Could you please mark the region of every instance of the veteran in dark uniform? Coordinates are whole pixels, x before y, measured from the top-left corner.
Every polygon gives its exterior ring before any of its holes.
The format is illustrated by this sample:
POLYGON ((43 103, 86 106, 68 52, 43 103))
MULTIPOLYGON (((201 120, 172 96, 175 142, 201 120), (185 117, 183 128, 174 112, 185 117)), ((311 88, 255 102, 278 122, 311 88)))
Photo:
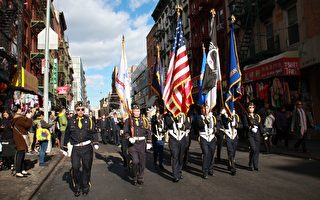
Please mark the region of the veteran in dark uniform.
POLYGON ((221 121, 220 130, 225 133, 228 158, 228 168, 233 176, 236 175, 235 157, 238 141, 239 136, 238 138, 237 130, 243 126, 240 122, 240 117, 236 114, 235 113, 233 117, 229 117, 225 109, 223 108, 220 113, 221 121))
POLYGON ((71 163, 72 165, 71 174, 74 192, 75 196, 79 196, 81 188, 83 195, 88 194, 90 189, 91 184, 90 183, 91 169, 93 161, 93 147, 98 150, 98 140, 94 125, 95 124, 89 116, 84 114, 85 110, 84 104, 80 101, 76 103, 75 108, 76 113, 73 117, 69 119, 65 135, 64 143, 64 147, 67 148, 67 143, 70 142, 73 146, 71 156, 71 163), (82 166, 82 172, 80 169, 82 166))
POLYGON ((141 117, 140 112, 140 106, 136 104, 132 104, 132 112, 130 117, 125 120, 124 125, 124 130, 125 138, 129 140, 128 150, 131 161, 132 159, 133 182, 134 185, 140 184, 141 186, 144 182, 144 179, 143 179, 146 162, 146 149, 150 149, 152 147, 151 140, 151 136, 152 134, 149 128, 148 120, 144 117, 141 117))
POLYGON ((251 171, 255 170, 257 171, 259 170, 258 165, 259 160, 260 144, 260 138, 263 133, 263 126, 261 122, 261 117, 257 114, 253 111, 255 111, 255 107, 254 103, 249 103, 248 108, 248 113, 245 115, 244 120, 244 128, 246 129, 249 140, 250 149, 249 158, 249 170, 251 171))
POLYGON ((169 111, 165 114, 164 118, 166 129, 168 130, 169 134, 169 146, 171 153, 172 163, 171 161, 173 176, 173 181, 176 182, 183 178, 182 173, 182 171, 184 156, 188 143, 188 135, 190 131, 191 125, 188 119, 184 113, 180 113, 177 117, 173 117, 173 115, 169 111))
POLYGON ((157 161, 159 161, 159 169, 163 170, 164 169, 163 164, 163 155, 165 139, 165 129, 163 116, 161 115, 159 110, 157 110, 155 115, 151 117, 151 125, 153 134, 152 137, 153 154, 154 162, 154 166, 157 167, 157 161))
POLYGON ((200 140, 199 140, 202 151, 202 157, 203 165, 202 163, 203 178, 206 179, 208 178, 208 175, 213 176, 214 172, 213 173, 214 161, 214 155, 216 147, 216 143, 217 139, 215 135, 217 132, 217 123, 216 119, 210 111, 210 109, 208 105, 204 105, 202 108, 202 113, 198 119, 198 123, 199 133, 200 140))

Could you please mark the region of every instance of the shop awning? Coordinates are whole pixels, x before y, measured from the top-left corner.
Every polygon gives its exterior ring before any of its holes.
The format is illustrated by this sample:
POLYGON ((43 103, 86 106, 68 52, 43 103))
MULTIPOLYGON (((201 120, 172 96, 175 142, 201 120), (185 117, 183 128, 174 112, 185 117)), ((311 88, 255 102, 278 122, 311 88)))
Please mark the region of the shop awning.
POLYGON ((247 66, 244 67, 243 74, 243 82, 246 83, 270 78, 274 77, 289 76, 299 76, 300 74, 300 59, 298 55, 298 51, 288 51, 273 57, 267 59, 255 64, 247 66))
POLYGON ((21 68, 15 75, 12 82, 12 86, 17 90, 19 90, 36 94, 38 94, 38 81, 37 77, 32 74, 26 70, 22 67, 21 68))

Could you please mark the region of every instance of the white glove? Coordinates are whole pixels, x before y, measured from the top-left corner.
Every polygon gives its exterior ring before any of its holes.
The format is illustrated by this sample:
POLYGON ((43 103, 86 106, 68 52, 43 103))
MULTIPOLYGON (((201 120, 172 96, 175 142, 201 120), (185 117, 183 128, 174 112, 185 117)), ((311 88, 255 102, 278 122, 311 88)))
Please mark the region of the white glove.
POLYGON ((236 124, 235 121, 232 121, 231 124, 234 128, 236 124))
POLYGON ((255 126, 251 129, 253 133, 257 133, 258 129, 258 128, 259 127, 255 126))
POLYGON ((223 115, 226 114, 226 109, 223 108, 220 113, 223 115))
POLYGON ((148 150, 152 148, 152 144, 147 143, 146 146, 147 151, 148 150))
POLYGON ((122 130, 120 130, 120 135, 123 135, 124 131, 122 130))
POLYGON ((135 143, 135 139, 131 137, 130 139, 129 137, 129 141, 132 145, 133 144, 135 143))
POLYGON ((179 129, 182 128, 182 123, 177 123, 177 125, 179 129))
POLYGON ((95 144, 94 147, 97 151, 99 149, 99 145, 95 144))
POLYGON ((213 115, 212 112, 209 112, 208 115, 208 117, 212 118, 213 115))
POLYGON ((68 152, 61 149, 60 151, 62 152, 64 156, 68 156, 68 152))
POLYGON ((158 131, 161 132, 162 132, 162 128, 158 128, 158 131))
POLYGON ((211 128, 208 129, 209 134, 212 134, 213 133, 213 129, 211 128))

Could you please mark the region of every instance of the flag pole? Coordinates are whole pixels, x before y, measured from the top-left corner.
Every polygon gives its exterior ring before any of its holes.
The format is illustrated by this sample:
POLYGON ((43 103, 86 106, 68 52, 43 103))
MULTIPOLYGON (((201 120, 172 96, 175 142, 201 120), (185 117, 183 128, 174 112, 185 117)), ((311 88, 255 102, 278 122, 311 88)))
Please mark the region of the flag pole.
MULTIPOLYGON (((220 83, 218 83, 220 91, 221 99, 221 108, 224 108, 224 102, 223 91, 222 84, 222 80, 220 80, 220 83)), ((213 9, 212 8, 210 12, 211 14, 213 19, 215 18, 216 12, 214 8, 213 9)), ((213 31, 217 31, 215 30, 210 30, 213 31)), ((215 23, 214 21, 213 23, 215 23)), ((220 56, 219 54, 218 56, 220 56)))

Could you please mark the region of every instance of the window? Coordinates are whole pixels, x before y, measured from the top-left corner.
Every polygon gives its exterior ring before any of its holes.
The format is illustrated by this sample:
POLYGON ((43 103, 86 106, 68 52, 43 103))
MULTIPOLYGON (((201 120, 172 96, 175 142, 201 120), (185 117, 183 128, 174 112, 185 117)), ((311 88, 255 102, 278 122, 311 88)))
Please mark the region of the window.
POLYGON ((217 31, 224 29, 224 14, 223 9, 219 9, 221 10, 218 10, 217 15, 217 31))
POLYGON ((295 44, 295 43, 299 42, 299 33, 298 20, 296 6, 295 4, 294 6, 290 8, 287 10, 288 18, 288 33, 289 45, 295 44))
POLYGON ((269 50, 273 50, 275 46, 274 45, 274 40, 273 29, 273 25, 274 24, 270 23, 266 25, 266 33, 267 45, 267 49, 269 50))

